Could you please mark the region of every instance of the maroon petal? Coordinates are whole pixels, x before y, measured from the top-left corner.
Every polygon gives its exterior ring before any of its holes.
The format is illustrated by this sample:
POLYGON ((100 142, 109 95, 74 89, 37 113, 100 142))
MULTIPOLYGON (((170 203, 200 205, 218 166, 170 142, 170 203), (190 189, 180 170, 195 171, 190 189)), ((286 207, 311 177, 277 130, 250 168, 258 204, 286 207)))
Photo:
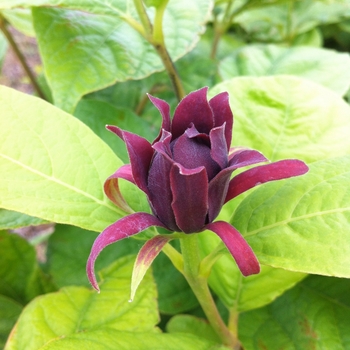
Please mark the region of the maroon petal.
POLYGON ((226 222, 220 221, 208 224, 205 228, 212 231, 219 236, 228 249, 235 260, 240 270, 244 276, 248 276, 253 274, 257 274, 260 272, 260 268, 259 263, 253 251, 238 230, 226 222))
POLYGON ((230 157, 229 166, 218 173, 209 183, 209 205, 208 218, 210 223, 216 218, 220 211, 225 201, 229 186, 231 176, 233 171, 241 167, 242 167, 262 162, 267 160, 261 153, 254 150, 241 148, 235 150, 234 154, 231 154, 230 157))
POLYGON ((168 146, 166 143, 158 142, 153 146, 156 152, 151 164, 148 176, 149 201, 153 212, 171 231, 180 231, 176 224, 174 214, 172 210, 171 205, 173 199, 170 184, 170 171, 174 163, 168 153, 168 146))
POLYGON ((226 123, 225 132, 225 136, 227 147, 229 150, 232 138, 233 119, 233 115, 229 103, 229 96, 227 92, 222 92, 214 97, 208 102, 213 112, 214 116, 214 127, 218 127, 226 123))
POLYGON ((268 160, 264 155, 259 152, 258 151, 245 148, 239 148, 234 150, 229 156, 229 165, 230 167, 234 166, 235 168, 236 169, 247 166, 259 163, 268 161, 268 160))
POLYGON ((205 224, 208 210, 208 183, 206 171, 204 167, 200 167, 195 169, 186 169, 179 164, 175 164, 172 168, 170 174, 170 181, 173 197, 172 208, 174 213, 177 226, 185 233, 192 233, 200 231, 205 224))
POLYGON ((216 162, 217 162, 221 169, 225 168, 227 166, 228 160, 228 149, 226 144, 225 135, 225 124, 222 125, 222 126, 214 128, 210 131, 211 151, 211 158, 216 162))
POLYGON ((147 176, 149 168, 153 155, 154 151, 150 143, 145 139, 135 134, 122 130, 115 126, 108 125, 107 129, 113 132, 119 136, 125 142, 128 152, 130 160, 132 170, 132 174, 135 182, 138 187, 148 195, 147 180, 147 176))
POLYGON ((125 217, 119 220, 105 229, 96 239, 92 247, 90 255, 87 262, 87 267, 86 267, 88 278, 93 287, 99 292, 99 288, 96 279, 94 271, 94 267, 95 261, 100 252, 107 246, 113 243, 136 234, 152 226, 157 226, 166 228, 157 218, 150 214, 146 213, 136 213, 125 217))
POLYGON ((136 291, 139 285, 147 271, 156 257, 158 256, 162 249, 172 238, 168 236, 162 235, 157 235, 146 242, 140 250, 138 254, 134 265, 131 282, 131 295, 129 301, 133 301, 136 291))
POLYGON ((119 187, 118 179, 121 178, 130 182, 134 183, 134 180, 132 176, 131 168, 130 164, 126 164, 119 168, 114 174, 107 178, 104 184, 104 191, 109 199, 117 206, 123 210, 127 212, 133 212, 132 210, 126 202, 121 193, 119 187))
POLYGON ((209 182, 208 197, 209 204, 208 215, 208 221, 211 222, 217 217, 225 201, 230 181, 231 174, 235 170, 230 168, 226 168, 218 174, 209 182))
POLYGON ((211 109, 207 100, 207 92, 208 88, 206 87, 199 90, 193 92, 183 98, 177 107, 175 111, 174 116, 172 123, 172 130, 173 140, 183 134, 187 128, 189 128, 190 124, 193 123, 199 132, 208 134, 214 125, 213 113, 211 109))
POLYGON ((301 175, 306 173, 308 169, 307 165, 303 162, 299 160, 295 160, 283 160, 268 164, 259 166, 248 170, 241 173, 234 177, 230 182, 228 192, 225 201, 225 203, 242 193, 258 185, 271 181, 279 180, 301 175))
POLYGON ((159 111, 162 117, 162 126, 160 130, 160 132, 158 136, 153 142, 157 142, 160 138, 161 137, 162 129, 167 131, 170 132, 171 125, 170 118, 170 109, 169 104, 165 101, 161 99, 159 99, 148 94, 148 96, 151 101, 154 105, 159 111))

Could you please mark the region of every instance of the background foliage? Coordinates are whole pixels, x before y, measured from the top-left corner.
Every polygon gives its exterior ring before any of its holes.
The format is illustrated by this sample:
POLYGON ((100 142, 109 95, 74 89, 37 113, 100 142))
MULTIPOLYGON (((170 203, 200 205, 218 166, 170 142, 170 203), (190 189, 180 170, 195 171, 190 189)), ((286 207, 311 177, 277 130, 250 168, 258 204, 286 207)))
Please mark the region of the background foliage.
MULTIPOLYGON (((186 349, 225 349, 206 321, 195 297, 185 280, 164 255, 159 256, 141 284, 133 303, 128 302, 132 264, 144 238, 153 235, 151 231, 108 247, 97 261, 102 294, 91 291, 85 273, 85 264, 92 244, 98 232, 126 214, 104 197, 102 186, 106 178, 128 159, 123 143, 104 129, 105 124, 114 124, 153 140, 160 125, 159 112, 147 101, 146 92, 170 102, 173 111, 177 101, 159 55, 142 30, 135 2, 128 0, 0 0, 0 20, 2 30, 10 24, 26 35, 36 37, 43 66, 39 87, 47 101, 0 85, 0 280, 0 346, 7 350, 38 349, 186 349), (56 222, 54 232, 29 241, 12 232, 15 228, 56 222), (46 247, 45 259, 38 261, 37 248, 46 247)), ((232 146, 245 146, 259 150, 273 161, 286 158, 300 158, 310 166, 310 172, 302 177, 267 184, 238 197, 224 206, 219 218, 233 224, 247 239, 263 266, 260 274, 244 278, 228 253, 213 266, 209 279, 219 309, 229 326, 238 328, 238 336, 244 349, 350 349, 350 299, 350 108, 348 103, 350 80, 350 0, 299 1, 295 0, 175 0, 144 1, 153 24, 157 24, 157 13, 166 5, 162 23, 166 46, 183 82, 186 93, 207 85, 210 96, 228 90, 235 121, 232 146)), ((121 189, 133 210, 149 211, 145 196, 136 188, 124 182, 121 189)), ((202 257, 213 251, 220 241, 210 232, 200 234, 202 257)), ((4 35, 0 35, 0 66, 9 45, 4 35)))

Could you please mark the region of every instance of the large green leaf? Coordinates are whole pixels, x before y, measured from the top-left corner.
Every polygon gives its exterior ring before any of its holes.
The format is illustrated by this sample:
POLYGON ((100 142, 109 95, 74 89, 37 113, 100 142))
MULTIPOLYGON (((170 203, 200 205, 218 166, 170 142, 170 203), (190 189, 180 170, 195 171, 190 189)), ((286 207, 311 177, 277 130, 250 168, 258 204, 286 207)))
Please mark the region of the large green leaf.
MULTIPOLYGON (((39 8, 33 8, 33 19, 47 78, 53 94, 55 104, 66 110, 72 112, 82 95, 111 85, 117 81, 124 81, 130 79, 141 79, 153 73, 164 69, 161 61, 154 48, 138 33, 127 22, 138 20, 131 1, 126 7, 125 2, 117 1, 112 4, 108 2, 100 2, 97 6, 81 1, 64 1, 59 3, 64 7, 75 8, 81 11, 67 9, 39 8)), ((170 1, 166 9, 163 22, 165 39, 168 51, 174 61, 181 57, 193 48, 204 29, 203 25, 208 18, 212 0, 196 0, 189 3, 184 0, 180 1, 170 1)), ((58 1, 42 1, 39 5, 56 5, 58 1)))
POLYGON ((243 200, 236 210, 231 222, 245 237, 254 250, 260 262, 264 264, 289 270, 341 277, 350 277, 350 155, 321 161, 311 164, 309 173, 300 177, 263 185, 243 200))
POLYGON ((342 95, 346 93, 350 85, 350 56, 346 53, 341 53, 324 49, 308 47, 296 47, 288 48, 271 45, 256 45, 246 46, 238 50, 220 62, 219 68, 219 72, 224 81, 237 76, 262 76, 284 74, 290 74, 306 78, 323 85, 342 95))
POLYGON ((287 158, 297 158, 309 162, 331 157, 349 154, 350 150, 350 106, 344 102, 340 96, 322 86, 306 80, 290 76, 275 76, 273 77, 245 77, 235 78, 217 85, 209 91, 211 96, 222 91, 228 91, 230 95, 230 103, 235 119, 232 144, 249 147, 259 150, 270 160, 277 160, 287 158))
POLYGON ((92 230, 100 231, 123 215, 104 195, 102 187, 105 179, 117 169, 122 163, 108 146, 102 141, 86 126, 78 120, 55 107, 39 99, 5 87, 0 87, 0 102, 2 110, 0 117, 0 170, 2 178, 0 185, 0 207, 38 217, 51 221, 71 224, 92 230))
POLYGON ((314 349, 318 350, 325 349, 349 349, 350 345, 350 300, 349 296, 350 280, 311 276, 304 281, 286 293, 269 306, 242 314, 239 320, 239 336, 245 350, 266 349, 272 350, 283 349, 314 349))
POLYGON ((38 295, 54 290, 53 286, 48 277, 43 273, 36 260, 36 255, 34 247, 29 244, 25 239, 15 234, 10 234, 4 231, 0 231, 0 278, 1 282, 0 287, 0 295, 10 298, 14 301, 24 305, 38 295))
POLYGON ((155 326, 158 320, 155 285, 149 273, 143 279, 134 302, 128 302, 130 287, 130 277, 135 257, 131 256, 119 260, 108 268, 102 273, 101 294, 95 292, 82 287, 65 287, 59 292, 38 298, 31 302, 24 311, 13 331, 5 349, 12 350, 63 349, 67 350, 80 348, 96 350, 115 349, 145 349, 149 350, 160 349, 197 349, 209 350, 215 343, 203 340, 195 336, 179 334, 169 335, 161 334, 155 326))

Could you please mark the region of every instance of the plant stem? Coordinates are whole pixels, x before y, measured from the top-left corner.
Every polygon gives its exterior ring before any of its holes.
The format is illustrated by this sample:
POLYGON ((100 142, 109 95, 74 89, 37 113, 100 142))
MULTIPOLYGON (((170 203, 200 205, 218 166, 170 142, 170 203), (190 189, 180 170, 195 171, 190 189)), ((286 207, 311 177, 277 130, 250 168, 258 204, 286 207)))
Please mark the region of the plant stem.
POLYGON ((171 58, 166 48, 163 32, 163 18, 165 9, 168 1, 161 2, 161 5, 156 8, 156 12, 154 22, 154 24, 152 25, 142 0, 134 0, 134 4, 139 16, 144 29, 143 34, 139 31, 150 44, 152 44, 161 59, 164 66, 168 74, 172 84, 177 97, 179 101, 185 96, 185 92, 182 85, 180 78, 171 58))
POLYGON ((198 237, 195 233, 187 237, 180 240, 182 253, 184 262, 184 275, 197 298, 209 322, 222 341, 223 344, 233 349, 239 349, 239 344, 237 340, 230 332, 228 328, 223 321, 219 313, 208 286, 206 277, 199 274, 200 266, 200 256, 198 242, 198 237))
POLYGON ((153 28, 151 22, 149 18, 142 0, 134 0, 134 5, 136 9, 142 24, 145 31, 145 38, 150 42, 153 30, 153 28))
POLYGON ((178 100, 180 101, 185 96, 185 92, 181 81, 177 71, 169 54, 164 44, 156 44, 154 46, 159 55, 168 74, 172 84, 178 100))
POLYGON ((0 13, 0 30, 1 30, 11 46, 20 62, 21 65, 28 76, 33 86, 37 93, 42 99, 46 100, 46 98, 43 92, 37 82, 35 77, 27 63, 25 58, 18 46, 14 40, 11 33, 8 30, 6 25, 5 20, 0 13))

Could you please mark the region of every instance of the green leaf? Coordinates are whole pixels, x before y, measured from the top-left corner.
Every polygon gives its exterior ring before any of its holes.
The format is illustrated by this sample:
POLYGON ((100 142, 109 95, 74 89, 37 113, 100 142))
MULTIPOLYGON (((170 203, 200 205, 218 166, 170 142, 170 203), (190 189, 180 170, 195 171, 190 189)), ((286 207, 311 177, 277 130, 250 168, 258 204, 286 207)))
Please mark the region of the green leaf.
POLYGON ((5 87, 0 87, 0 103, 2 107, 2 112, 0 116, 0 171, 2 175, 2 180, 0 184, 0 207, 21 212, 50 221, 70 224, 93 230, 100 231, 123 215, 103 194, 103 181, 122 164, 109 147, 102 141, 86 126, 75 118, 63 112, 57 108, 39 99, 5 87))
POLYGON ((193 334, 203 339, 207 339, 219 343, 221 342, 218 336, 209 324, 208 321, 191 315, 176 315, 170 319, 166 326, 167 332, 172 333, 188 333, 193 334))
POLYGON ((328 1, 283 1, 279 4, 258 8, 253 8, 247 11, 241 13, 233 20, 240 24, 249 36, 250 41, 279 42, 284 41, 289 44, 295 37, 312 29, 318 26, 333 23, 337 23, 350 16, 350 10, 347 1, 339 0, 332 0, 328 1))
POLYGON ((77 348, 99 350, 113 350, 117 349, 130 350, 180 350, 230 350, 225 347, 189 334, 164 334, 142 333, 136 333, 128 331, 120 331, 112 329, 106 330, 95 330, 83 335, 78 333, 67 338, 58 339, 40 348, 43 350, 76 350, 77 348))
POLYGON ((288 158, 296 158, 309 162, 349 154, 350 150, 350 107, 339 95, 321 86, 306 80, 290 76, 277 76, 273 77, 245 77, 235 78, 217 85, 209 91, 211 96, 223 91, 228 91, 230 95, 230 103, 235 119, 232 144, 252 148, 260 151, 270 160, 278 160, 288 158))
POLYGON ((158 320, 155 285, 150 274, 146 274, 139 288, 139 292, 134 302, 129 303, 130 279, 134 256, 130 256, 120 259, 109 267, 101 274, 102 280, 100 294, 82 287, 67 287, 56 293, 50 294, 34 300, 28 305, 21 315, 7 344, 6 350, 24 349, 28 350, 47 349, 68 349, 87 348, 96 350, 115 349, 165 349, 210 349, 214 343, 189 335, 161 335, 155 326, 158 320))
MULTIPOLYGON (((63 9, 43 8, 33 8, 33 15, 34 25, 47 78, 53 94, 55 104, 65 110, 72 112, 80 98, 85 94, 111 85, 118 81, 125 81, 129 79, 142 79, 157 71, 165 70, 155 50, 140 34, 127 23, 135 23, 135 10, 128 2, 128 10, 123 2, 117 1, 111 6, 110 2, 103 2, 96 6, 92 6, 82 1, 62 1, 62 5, 71 8, 81 9, 81 11, 63 9), (114 16, 106 16, 113 12, 114 16)), ((184 0, 170 2, 166 9, 164 15, 164 32, 167 48, 174 62, 194 47, 204 29, 203 25, 208 18, 211 0, 196 0, 189 3, 184 0)), ((46 5, 55 5, 57 1, 45 1, 34 4, 46 5)))
POLYGON ((36 254, 34 248, 23 238, 15 234, 11 234, 1 231, 0 234, 0 278, 1 282, 0 287, 0 296, 8 297, 17 302, 24 305, 36 296, 53 290, 54 289, 48 277, 41 270, 36 260, 36 254))
POLYGON ((349 54, 319 48, 305 47, 298 47, 286 48, 270 44, 271 45, 251 45, 243 47, 221 61, 219 68, 219 72, 224 81, 234 77, 243 75, 254 76, 263 76, 283 74, 289 74, 309 79, 333 90, 342 96, 346 93, 350 86, 350 58, 349 54))
POLYGON ((350 280, 311 276, 304 281, 286 293, 269 306, 242 314, 239 319, 239 336, 245 350, 266 349, 273 350, 282 349, 348 349, 350 345, 350 337, 348 331, 350 327, 350 300, 349 296, 350 280))
MULTIPOLYGON (((124 163, 128 163, 129 159, 124 142, 119 137, 104 128, 107 124, 116 125, 120 128, 137 134, 147 139, 151 142, 156 138, 158 131, 143 119, 138 116, 129 109, 125 108, 116 108, 108 103, 101 101, 88 99, 80 101, 74 113, 75 116, 91 128, 98 136, 104 140, 124 163)), ((161 119, 159 116, 159 128, 161 124, 161 119)))
POLYGON ((317 47, 319 48, 323 46, 323 36, 321 30, 317 27, 310 30, 295 37, 292 44, 294 46, 306 46, 317 47))
POLYGON ((33 225, 38 225, 43 224, 48 222, 39 218, 33 217, 20 213, 13 211, 2 209, 0 209, 0 230, 5 230, 18 228, 33 225))
POLYGON ((22 305, 10 298, 0 295, 0 348, 3 349, 3 348, 12 328, 15 324, 19 316, 22 311, 22 305))
POLYGON ((310 165, 310 170, 308 174, 296 178, 263 185, 244 199, 236 210, 231 223, 242 233, 254 250, 259 260, 263 264, 295 271, 341 277, 350 277, 350 247, 348 243, 350 238, 349 222, 350 214, 350 155, 321 161, 310 165))

